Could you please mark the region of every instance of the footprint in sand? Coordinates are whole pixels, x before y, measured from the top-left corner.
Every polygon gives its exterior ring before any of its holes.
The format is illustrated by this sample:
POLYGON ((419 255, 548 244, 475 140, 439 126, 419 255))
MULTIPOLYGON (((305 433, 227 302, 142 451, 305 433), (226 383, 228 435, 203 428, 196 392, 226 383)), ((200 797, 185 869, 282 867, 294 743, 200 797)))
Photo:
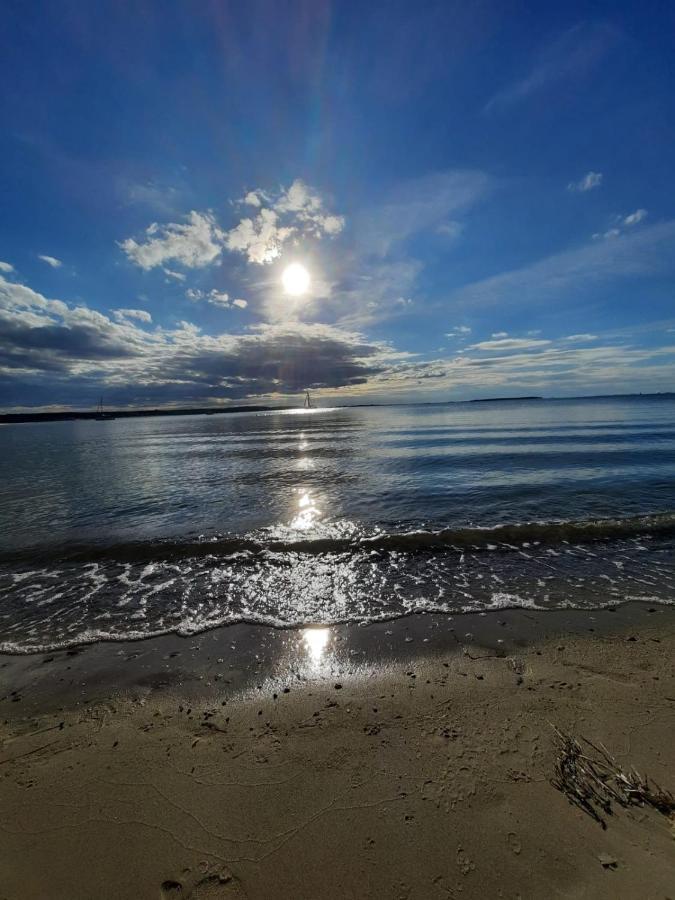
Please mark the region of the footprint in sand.
POLYGON ((230 874, 213 874, 203 877, 192 886, 173 880, 166 880, 161 884, 160 900, 245 900, 246 894, 238 880, 230 874))
POLYGON ((508 834, 508 840, 509 846, 513 853, 517 855, 521 853, 522 848, 521 843, 518 837, 515 833, 512 832, 508 834))

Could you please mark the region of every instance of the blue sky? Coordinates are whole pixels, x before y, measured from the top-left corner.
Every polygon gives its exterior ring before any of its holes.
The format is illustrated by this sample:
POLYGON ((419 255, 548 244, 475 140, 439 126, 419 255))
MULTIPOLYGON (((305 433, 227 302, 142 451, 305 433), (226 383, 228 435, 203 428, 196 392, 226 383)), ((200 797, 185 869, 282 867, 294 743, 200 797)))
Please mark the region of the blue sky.
POLYGON ((324 403, 459 399, 536 393, 554 396, 674 389, 675 383, 675 72, 672 65, 675 7, 665 3, 321 2, 79 3, 7 3, 0 41, 0 408, 90 407, 102 393, 108 405, 130 406, 244 402, 291 403, 307 387, 324 403), (310 290, 298 298, 284 292, 282 274, 295 261, 310 272, 310 290))

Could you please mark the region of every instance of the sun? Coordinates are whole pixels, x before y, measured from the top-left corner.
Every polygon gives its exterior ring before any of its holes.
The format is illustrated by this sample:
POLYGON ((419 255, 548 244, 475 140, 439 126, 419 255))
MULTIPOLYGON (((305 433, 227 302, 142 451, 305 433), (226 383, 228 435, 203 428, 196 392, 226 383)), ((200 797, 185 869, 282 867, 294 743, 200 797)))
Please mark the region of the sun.
POLYGON ((310 275, 307 269, 301 264, 296 262, 287 266, 283 272, 282 277, 282 282, 285 292, 290 295, 299 296, 306 293, 310 284, 310 275))

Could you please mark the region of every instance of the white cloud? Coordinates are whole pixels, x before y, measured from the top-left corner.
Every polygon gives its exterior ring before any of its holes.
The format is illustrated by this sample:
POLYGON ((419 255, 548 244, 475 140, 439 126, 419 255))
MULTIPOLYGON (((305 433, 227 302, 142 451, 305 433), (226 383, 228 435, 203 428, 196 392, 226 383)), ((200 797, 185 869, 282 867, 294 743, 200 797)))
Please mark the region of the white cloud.
POLYGON ((319 194, 300 179, 296 179, 288 189, 282 191, 275 197, 259 189, 247 193, 242 202, 261 211, 254 217, 245 217, 227 233, 225 241, 228 250, 243 253, 251 264, 267 265, 280 256, 284 245, 291 237, 310 236, 318 239, 323 236, 334 237, 343 230, 345 222, 344 217, 325 213, 323 201, 319 194))
POLYGON ((597 335, 590 334, 586 333, 580 334, 575 334, 565 337, 564 340, 570 342, 582 342, 593 341, 598 339, 597 335))
POLYGON ((321 196, 297 178, 287 190, 282 190, 274 197, 259 189, 250 191, 238 202, 258 209, 257 215, 244 217, 229 231, 222 230, 211 212, 191 211, 184 222, 163 224, 154 223, 148 227, 142 240, 129 238, 121 242, 120 246, 132 262, 146 270, 161 266, 168 277, 184 281, 183 274, 165 266, 167 262, 172 261, 188 268, 203 267, 215 262, 225 249, 244 254, 250 263, 265 265, 279 257, 286 242, 292 237, 335 237, 344 228, 344 217, 325 212, 321 196))
POLYGON ((146 240, 140 243, 130 237, 119 244, 130 260, 146 271, 172 260, 188 268, 196 268, 205 266, 215 261, 222 252, 223 233, 211 213, 200 213, 192 210, 187 217, 187 223, 171 223, 161 226, 155 222, 146 229, 146 240))
POLYGON ((648 215, 647 210, 640 208, 633 213, 625 216, 621 215, 615 217, 616 225, 604 232, 593 233, 592 238, 595 240, 616 238, 623 234, 625 228, 630 228, 642 222, 648 215))
POLYGON ((249 191, 243 199, 244 204, 259 208, 262 204, 261 193, 258 191, 249 191))
POLYGON ((228 293, 218 291, 214 289, 209 292, 207 296, 207 302, 213 305, 223 307, 228 307, 231 305, 228 293))
POLYGON ((150 313, 144 310, 120 308, 113 310, 113 315, 117 321, 121 321, 133 319, 146 323, 152 323, 152 317, 150 313))
POLYGON ((459 325, 452 328, 445 336, 450 338, 468 335, 472 331, 471 327, 466 326, 462 325, 459 325))
POLYGON ((240 308, 246 308, 248 304, 245 300, 240 299, 230 300, 229 295, 225 292, 214 289, 207 291, 191 288, 186 291, 186 297, 194 302, 204 302, 222 308, 230 308, 233 306, 240 308))
POLYGON ((60 268, 62 265, 62 261, 54 257, 47 255, 38 255, 38 258, 53 268, 60 268))
POLYGON ((165 267, 163 270, 166 276, 177 281, 182 282, 186 281, 186 275, 183 273, 171 270, 165 267))
POLYGON ((264 207, 254 219, 245 218, 240 221, 237 226, 228 232, 226 238, 226 245, 229 250, 240 252, 247 256, 249 262, 261 265, 271 262, 280 255, 283 245, 288 238, 295 233, 295 227, 278 225, 278 216, 276 212, 264 207))
POLYGON ((506 338, 504 339, 490 340, 479 342, 470 346, 468 350, 493 351, 506 351, 511 350, 534 349, 546 346, 551 344, 551 340, 541 339, 515 338, 506 338))
POLYGON ((570 182, 567 187, 569 191, 578 192, 587 192, 601 185, 603 177, 602 173, 590 171, 577 182, 570 182))
POLYGON ((322 202, 320 197, 300 179, 296 179, 286 191, 282 193, 274 205, 274 208, 280 213, 288 212, 301 213, 309 215, 320 212, 322 206, 322 202))
POLYGON ((640 208, 633 213, 626 216, 623 220, 623 224, 629 227, 639 223, 645 219, 648 214, 646 209, 640 208))
POLYGON ((4 261, 0 261, 0 272, 9 273, 14 272, 14 266, 4 261))
POLYGON ((496 332, 491 334, 491 338, 495 339, 499 339, 508 337, 508 332, 502 331, 498 332, 496 332))

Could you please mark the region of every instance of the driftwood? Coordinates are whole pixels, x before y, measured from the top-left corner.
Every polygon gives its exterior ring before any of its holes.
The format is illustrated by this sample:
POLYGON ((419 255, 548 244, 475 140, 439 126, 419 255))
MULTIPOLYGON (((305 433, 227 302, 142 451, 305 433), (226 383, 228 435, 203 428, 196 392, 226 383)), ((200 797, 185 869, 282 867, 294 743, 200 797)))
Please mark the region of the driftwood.
POLYGON ((614 804, 626 808, 632 806, 650 806, 668 817, 675 816, 675 799, 671 793, 658 786, 654 781, 642 776, 633 768, 623 770, 602 744, 597 746, 584 737, 579 738, 586 748, 573 736, 562 732, 554 726, 558 753, 555 765, 555 774, 550 783, 565 795, 571 803, 579 807, 601 825, 603 829, 607 827, 604 816, 612 815, 614 804))

